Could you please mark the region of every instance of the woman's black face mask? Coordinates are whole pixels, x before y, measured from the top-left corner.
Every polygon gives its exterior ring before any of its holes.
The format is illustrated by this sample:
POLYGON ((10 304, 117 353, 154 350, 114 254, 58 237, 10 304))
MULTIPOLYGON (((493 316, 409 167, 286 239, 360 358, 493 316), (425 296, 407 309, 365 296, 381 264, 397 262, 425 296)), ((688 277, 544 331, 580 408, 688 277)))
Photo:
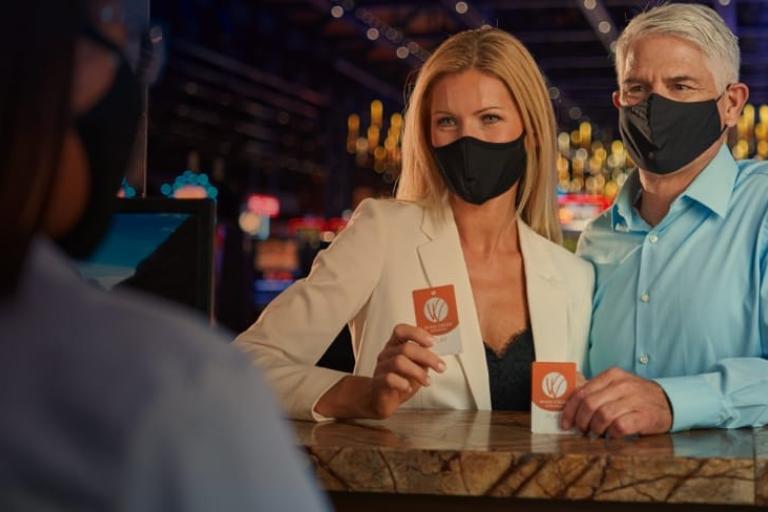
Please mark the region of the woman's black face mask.
POLYGON ((678 102, 653 93, 644 100, 637 104, 620 108, 619 117, 620 134, 629 154, 641 169, 658 174, 667 174, 679 170, 694 160, 713 144, 728 127, 722 125, 717 103, 722 95, 716 99, 696 102, 678 102))
POLYGON ((76 128, 82 142, 89 164, 89 197, 83 214, 75 227, 57 242, 73 258, 85 258, 95 250, 109 227, 110 219, 116 206, 116 196, 132 156, 141 110, 142 93, 139 82, 121 50, 112 42, 94 29, 87 29, 84 35, 113 52, 119 59, 119 64, 110 88, 92 109, 76 118, 76 128))
POLYGON ((434 148, 434 156, 449 189, 467 202, 479 205, 504 193, 517 183, 525 172, 527 158, 523 134, 519 138, 509 142, 499 143, 486 142, 469 136, 463 137, 447 145, 434 148))

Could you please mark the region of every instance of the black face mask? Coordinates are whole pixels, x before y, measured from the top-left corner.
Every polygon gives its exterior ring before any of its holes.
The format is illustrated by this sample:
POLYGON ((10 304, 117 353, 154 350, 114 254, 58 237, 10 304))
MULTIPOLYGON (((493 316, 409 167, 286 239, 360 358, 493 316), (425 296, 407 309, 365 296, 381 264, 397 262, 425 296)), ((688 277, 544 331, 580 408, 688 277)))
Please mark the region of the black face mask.
POLYGON ((678 170, 688 164, 710 147, 728 127, 722 127, 717 102, 721 98, 698 102, 680 102, 652 93, 643 101, 635 105, 622 107, 619 113, 620 134, 630 155, 640 168, 658 174, 667 174, 678 170))
POLYGON ((138 81, 122 53, 107 39, 89 32, 88 35, 120 56, 120 62, 111 87, 93 108, 78 118, 76 124, 89 164, 89 197, 84 213, 74 228, 57 243, 73 258, 85 258, 94 251, 109 228, 111 216, 116 206, 116 196, 132 155, 141 111, 141 89, 138 81))
POLYGON ((527 158, 524 143, 524 134, 517 139, 503 143, 491 143, 467 136, 441 147, 434 148, 434 156, 450 190, 468 202, 479 205, 504 193, 520 180, 525 171, 527 158))

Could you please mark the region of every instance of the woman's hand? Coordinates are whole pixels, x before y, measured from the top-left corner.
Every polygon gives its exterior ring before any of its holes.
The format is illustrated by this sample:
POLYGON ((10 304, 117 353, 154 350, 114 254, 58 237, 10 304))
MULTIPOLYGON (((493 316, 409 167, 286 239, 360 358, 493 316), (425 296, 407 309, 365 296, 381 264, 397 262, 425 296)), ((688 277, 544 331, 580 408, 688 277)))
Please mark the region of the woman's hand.
POLYGON ((377 363, 371 383, 370 404, 371 415, 376 418, 386 418, 392 415, 402 404, 413 396, 421 387, 430 385, 429 368, 441 373, 445 370, 445 363, 430 349, 434 344, 434 338, 426 331, 415 326, 399 323, 393 330, 391 337, 377 358, 377 363))
POLYGON ((344 377, 320 397, 315 407, 315 412, 329 418, 386 418, 392 415, 402 403, 409 399, 423 386, 430 384, 428 373, 429 368, 441 373, 445 370, 445 363, 429 349, 434 343, 432 337, 424 330, 411 325, 399 324, 394 329, 391 337, 379 355, 373 377, 350 375, 344 377))

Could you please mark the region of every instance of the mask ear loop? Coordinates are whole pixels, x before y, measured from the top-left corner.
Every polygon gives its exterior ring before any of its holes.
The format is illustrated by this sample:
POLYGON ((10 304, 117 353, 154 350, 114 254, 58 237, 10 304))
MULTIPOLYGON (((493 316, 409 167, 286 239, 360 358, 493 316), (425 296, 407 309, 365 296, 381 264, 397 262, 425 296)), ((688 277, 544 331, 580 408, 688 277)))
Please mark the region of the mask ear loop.
MULTIPOLYGON (((728 89, 734 84, 730 83, 725 86, 725 87, 724 91, 714 100, 717 104, 723 96, 728 92, 728 89)), ((729 127, 726 123, 722 128, 720 133, 718 137, 722 136, 730 127, 729 127)))

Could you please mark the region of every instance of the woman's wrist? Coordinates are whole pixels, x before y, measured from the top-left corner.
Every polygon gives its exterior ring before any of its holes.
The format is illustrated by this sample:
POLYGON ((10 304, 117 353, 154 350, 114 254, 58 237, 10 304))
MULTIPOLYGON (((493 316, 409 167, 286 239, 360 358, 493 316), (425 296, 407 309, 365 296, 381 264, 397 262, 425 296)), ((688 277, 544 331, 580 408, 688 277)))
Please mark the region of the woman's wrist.
POLYGON ((318 401, 314 411, 323 416, 331 418, 373 418, 372 395, 372 378, 349 375, 343 378, 328 390, 318 401))

